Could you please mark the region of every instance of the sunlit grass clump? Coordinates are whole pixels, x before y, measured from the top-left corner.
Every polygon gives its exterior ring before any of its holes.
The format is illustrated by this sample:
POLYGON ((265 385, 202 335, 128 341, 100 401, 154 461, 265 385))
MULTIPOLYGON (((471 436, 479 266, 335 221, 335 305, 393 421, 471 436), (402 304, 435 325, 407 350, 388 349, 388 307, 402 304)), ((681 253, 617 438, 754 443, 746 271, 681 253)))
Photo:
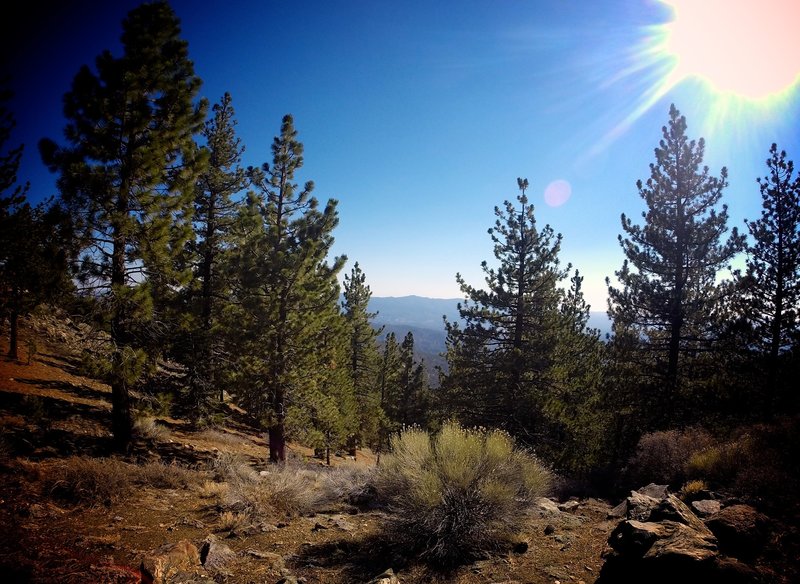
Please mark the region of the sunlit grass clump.
POLYGON ((376 479, 378 493, 391 509, 397 532, 415 551, 435 564, 455 564, 488 552, 504 548, 519 531, 527 509, 532 500, 545 494, 551 486, 551 474, 533 455, 517 447, 509 435, 498 430, 465 429, 454 423, 448 423, 434 437, 419 429, 408 429, 391 440, 391 454, 384 459, 376 479))

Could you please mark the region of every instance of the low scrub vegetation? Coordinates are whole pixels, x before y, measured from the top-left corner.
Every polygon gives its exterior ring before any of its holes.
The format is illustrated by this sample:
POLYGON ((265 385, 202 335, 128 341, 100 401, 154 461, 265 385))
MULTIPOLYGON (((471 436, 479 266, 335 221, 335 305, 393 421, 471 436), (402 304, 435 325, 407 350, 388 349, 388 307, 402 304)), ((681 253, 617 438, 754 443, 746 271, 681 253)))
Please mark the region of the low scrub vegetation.
POLYGON ((391 455, 386 456, 375 479, 378 495, 392 510, 397 536, 414 550, 434 564, 450 565, 502 547, 511 541, 519 528, 529 504, 533 499, 546 493, 551 486, 551 474, 529 453, 516 447, 510 436, 503 432, 465 429, 454 423, 447 423, 434 437, 419 429, 408 429, 391 439, 391 455))
POLYGON ((108 504, 129 496, 136 485, 167 489, 187 488, 199 482, 200 476, 197 472, 175 465, 169 465, 155 462, 142 465, 131 464, 115 458, 70 457, 59 462, 48 470, 44 483, 45 491, 54 498, 73 504, 108 504))
POLYGON ((203 487, 210 497, 218 494, 222 499, 225 510, 247 517, 252 523, 274 519, 280 516, 294 516, 310 514, 340 502, 348 502, 361 496, 366 492, 367 471, 339 469, 313 469, 294 464, 278 465, 258 474, 243 457, 221 452, 213 464, 218 477, 227 487, 203 487))
POLYGON ((629 462, 629 477, 632 483, 657 482, 691 490, 701 483, 705 488, 729 490, 743 496, 759 499, 767 498, 781 500, 800 488, 800 474, 796 462, 800 456, 800 419, 790 418, 769 423, 741 427, 721 438, 716 438, 704 430, 692 429, 645 434, 639 442, 635 456, 629 462))

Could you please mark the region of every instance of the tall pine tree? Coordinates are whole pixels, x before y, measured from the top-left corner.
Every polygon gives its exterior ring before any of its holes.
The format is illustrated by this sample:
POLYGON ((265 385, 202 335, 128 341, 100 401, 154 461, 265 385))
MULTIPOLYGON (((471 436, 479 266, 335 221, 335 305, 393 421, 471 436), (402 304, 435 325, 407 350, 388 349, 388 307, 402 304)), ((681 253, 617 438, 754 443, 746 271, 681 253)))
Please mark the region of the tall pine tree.
POLYGON ((303 146, 298 140, 292 116, 283 117, 280 134, 272 143, 273 162, 250 170, 250 179, 257 192, 250 194, 241 218, 237 248, 233 255, 231 268, 236 278, 233 301, 226 317, 234 324, 229 341, 237 358, 229 377, 240 401, 252 416, 269 429, 270 459, 274 462, 284 461, 286 456, 287 416, 292 409, 316 406, 305 402, 315 389, 321 396, 347 390, 340 387, 332 388, 329 373, 332 368, 346 371, 338 346, 330 337, 341 334, 337 275, 347 259, 342 256, 327 260, 334 240, 332 233, 338 222, 336 200, 330 199, 322 210, 311 193, 314 186, 309 180, 301 189, 294 181, 296 172, 303 166, 303 146))
POLYGON ((703 377, 700 372, 689 373, 689 368, 700 363, 696 356, 713 348, 715 337, 715 316, 718 312, 723 288, 716 283, 718 274, 742 248, 743 240, 734 228, 730 236, 726 238, 728 214, 725 204, 718 210, 728 172, 723 167, 720 177, 715 177, 703 166, 704 140, 690 140, 686 134, 686 120, 674 106, 670 108, 668 125, 662 128, 663 137, 655 151, 656 162, 650 165, 650 179, 636 182, 639 193, 646 205, 646 211, 642 213, 643 225, 636 224, 623 213, 621 220, 625 237, 619 235, 619 241, 626 258, 621 269, 615 273, 621 287, 609 286, 609 314, 613 318, 615 334, 621 339, 631 339, 638 348, 631 355, 638 363, 639 374, 650 377, 640 385, 652 393, 653 403, 641 406, 657 413, 660 419, 646 424, 668 425, 677 421, 681 393, 686 397, 688 379, 703 377))
POLYGON ((195 270, 196 286, 190 289, 198 302, 193 311, 195 318, 192 325, 189 361, 191 402, 197 416, 203 416, 216 392, 221 403, 222 397, 219 374, 221 356, 219 318, 221 307, 226 301, 226 279, 223 272, 224 258, 230 247, 231 236, 241 203, 233 197, 245 189, 249 183, 245 169, 241 167, 241 158, 244 148, 236 134, 235 112, 230 94, 225 93, 219 103, 213 105, 213 116, 206 122, 202 132, 208 154, 208 167, 199 177, 196 187, 194 201, 194 216, 196 264, 195 270))
POLYGON ((471 286, 458 274, 457 278, 466 301, 458 307, 463 324, 447 323, 449 373, 442 388, 449 407, 455 408, 464 423, 503 427, 529 443, 538 442, 542 437, 545 400, 553 382, 551 374, 553 352, 558 340, 559 308, 562 294, 557 285, 566 277, 569 268, 562 268, 558 256, 562 237, 548 225, 541 229, 537 228, 533 207, 526 195, 528 179, 518 179, 519 194, 515 203, 506 200, 504 206, 495 208, 496 222, 490 233, 498 266, 493 269, 485 260, 482 265, 486 278, 486 289, 471 286))
POLYGON ((787 159, 785 151, 778 151, 777 144, 772 144, 767 162, 768 175, 758 180, 762 199, 761 218, 746 223, 754 242, 747 247, 748 256, 744 287, 745 315, 752 328, 755 345, 765 357, 766 372, 762 379, 766 384, 768 406, 774 412, 777 405, 775 401, 780 393, 779 388, 786 380, 782 374, 785 361, 791 350, 797 348, 800 335, 798 316, 800 309, 800 175, 795 175, 793 162, 787 159))
POLYGON ((118 58, 106 50, 96 59, 96 74, 87 66, 82 67, 65 97, 66 145, 59 147, 50 139, 39 143, 43 159, 51 170, 59 173, 58 186, 63 200, 71 211, 84 238, 85 248, 80 274, 84 291, 94 295, 103 294, 102 306, 113 344, 109 379, 112 387, 112 427, 116 446, 124 451, 130 444, 132 429, 129 389, 140 376, 148 356, 142 347, 153 315, 153 294, 186 283, 186 273, 178 273, 176 260, 190 236, 194 185, 205 161, 194 142, 194 135, 202 129, 206 102, 195 102, 201 82, 189 61, 187 42, 180 38, 179 20, 166 2, 146 3, 132 10, 123 22, 122 44, 124 53, 118 58))
POLYGON ((349 276, 345 274, 342 307, 347 325, 347 333, 349 337, 349 371, 358 406, 359 428, 355 443, 351 445, 351 454, 355 454, 355 447, 359 444, 375 444, 377 439, 381 415, 378 375, 379 356, 376 338, 384 328, 374 329, 371 321, 378 313, 369 313, 369 304, 372 294, 370 288, 366 283, 366 276, 356 261, 349 276))

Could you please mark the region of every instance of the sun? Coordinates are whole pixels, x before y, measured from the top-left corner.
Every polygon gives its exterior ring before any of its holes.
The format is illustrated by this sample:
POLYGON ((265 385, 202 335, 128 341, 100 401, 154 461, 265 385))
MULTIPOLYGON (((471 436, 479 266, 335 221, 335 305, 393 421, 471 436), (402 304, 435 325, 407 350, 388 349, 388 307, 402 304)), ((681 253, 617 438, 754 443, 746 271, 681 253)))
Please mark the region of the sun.
POLYGON ((660 0, 672 8, 673 19, 665 25, 664 50, 675 58, 675 64, 666 85, 673 85, 688 77, 702 78, 717 93, 758 101, 779 95, 795 85, 800 79, 800 0, 660 0))

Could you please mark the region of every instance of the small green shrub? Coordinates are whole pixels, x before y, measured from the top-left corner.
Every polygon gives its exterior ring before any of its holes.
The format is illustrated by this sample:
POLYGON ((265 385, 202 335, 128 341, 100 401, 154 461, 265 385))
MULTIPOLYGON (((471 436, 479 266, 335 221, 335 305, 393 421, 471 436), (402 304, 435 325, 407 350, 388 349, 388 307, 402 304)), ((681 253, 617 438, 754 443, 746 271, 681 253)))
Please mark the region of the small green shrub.
POLYGON ((391 439, 391 454, 384 458, 375 479, 375 486, 379 497, 386 502, 392 512, 397 538, 434 564, 451 565, 503 547, 509 543, 521 526, 525 511, 533 499, 546 493, 552 482, 551 474, 529 453, 516 447, 511 437, 502 431, 467 430, 454 423, 446 423, 435 437, 419 429, 408 429, 391 439))

